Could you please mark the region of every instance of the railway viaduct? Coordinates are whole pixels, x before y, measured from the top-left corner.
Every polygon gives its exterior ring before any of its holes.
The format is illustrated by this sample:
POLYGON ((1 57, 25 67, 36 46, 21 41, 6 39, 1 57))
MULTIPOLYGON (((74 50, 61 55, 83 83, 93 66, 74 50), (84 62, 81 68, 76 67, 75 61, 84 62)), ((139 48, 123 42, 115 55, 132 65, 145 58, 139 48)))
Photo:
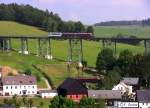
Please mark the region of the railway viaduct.
POLYGON ((0 47, 3 51, 8 52, 14 50, 12 47, 12 39, 14 39, 20 41, 20 50, 18 52, 22 54, 29 54, 29 48, 30 46, 28 44, 30 39, 33 39, 37 41, 37 54, 35 55, 40 56, 49 59, 53 59, 51 47, 51 41, 54 40, 68 40, 68 62, 78 62, 79 67, 83 66, 82 65, 83 55, 83 49, 82 51, 83 44, 82 46, 83 40, 101 42, 103 47, 107 47, 108 46, 108 42, 111 42, 114 48, 114 52, 116 55, 117 49, 117 45, 118 41, 122 41, 123 40, 127 41, 131 41, 131 42, 136 40, 145 42, 144 43, 144 54, 146 55, 148 52, 150 38, 139 38, 135 39, 125 38, 124 39, 118 38, 104 38, 88 37, 84 37, 84 35, 82 36, 77 36, 59 37, 47 37, 42 36, 38 37, 28 36, 0 36, 0 47), (73 57, 76 56, 76 60, 73 60, 73 57))

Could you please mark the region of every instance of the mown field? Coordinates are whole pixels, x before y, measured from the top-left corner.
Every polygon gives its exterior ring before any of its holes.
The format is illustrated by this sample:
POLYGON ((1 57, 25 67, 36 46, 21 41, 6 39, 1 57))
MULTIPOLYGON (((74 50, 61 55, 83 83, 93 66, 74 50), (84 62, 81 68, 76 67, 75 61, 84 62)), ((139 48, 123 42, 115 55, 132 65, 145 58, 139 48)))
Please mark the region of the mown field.
POLYGON ((94 26, 95 32, 95 36, 100 37, 110 37, 115 36, 120 33, 127 36, 133 35, 141 38, 146 37, 146 38, 150 38, 150 27, 144 27, 144 28, 140 26, 96 26, 95 28, 94 26))
MULTIPOLYGON (((34 69, 32 65, 34 64, 38 66, 51 78, 54 85, 59 85, 68 75, 67 71, 66 64, 65 62, 61 62, 56 60, 57 59, 64 61, 68 60, 67 59, 68 51, 68 41, 60 41, 52 40, 52 54, 55 59, 51 61, 52 60, 48 60, 38 57, 34 55, 26 55, 18 54, 17 52, 5 53, 1 52, 0 55, 0 65, 4 66, 5 65, 11 66, 19 70, 24 70, 22 69, 30 68, 33 72, 34 73, 39 72, 35 69, 34 69)), ((47 36, 48 32, 43 31, 38 28, 14 22, 2 21, 0 21, 0 35, 11 36, 47 36)), ((102 48, 102 43, 98 42, 87 41, 83 41, 83 57, 87 62, 89 67, 90 66, 95 67, 96 59, 98 54, 102 48)), ((102 35, 108 36, 112 36, 118 33, 119 30, 119 32, 130 33, 130 31, 127 31, 132 27, 120 27, 120 29, 116 29, 119 27, 111 27, 113 28, 105 27, 97 27, 96 26, 95 31, 96 36, 104 36, 102 35)), ((118 53, 125 49, 129 49, 135 53, 143 53, 144 50, 143 45, 135 46, 123 44, 117 44, 117 53, 118 53)), ((30 40, 29 43, 29 52, 32 53, 36 54, 37 52, 37 40, 30 40)), ((12 43, 12 47, 17 50, 19 51, 21 47, 20 46, 20 40, 13 40, 12 43)), ((145 32, 144 32, 142 28, 141 27, 141 31, 142 31, 147 35, 150 31, 145 29, 149 29, 147 27, 143 29, 147 31, 145 32)), ((72 76, 76 76, 77 70, 73 68, 72 76)), ((40 87, 41 86, 45 87, 44 82, 42 81, 38 83, 40 87)), ((109 46, 112 48, 113 50, 113 46, 109 46)))
POLYGON ((40 30, 40 28, 37 28, 35 27, 22 24, 10 21, 0 21, 0 35, 9 36, 31 36, 29 35, 36 36, 43 36, 47 35, 47 32, 40 30))

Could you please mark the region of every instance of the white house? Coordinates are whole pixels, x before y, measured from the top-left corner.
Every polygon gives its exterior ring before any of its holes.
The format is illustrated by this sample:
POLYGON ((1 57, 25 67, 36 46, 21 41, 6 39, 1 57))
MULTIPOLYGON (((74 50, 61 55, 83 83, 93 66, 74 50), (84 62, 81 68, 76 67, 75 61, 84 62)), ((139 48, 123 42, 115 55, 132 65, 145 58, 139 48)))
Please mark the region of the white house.
POLYGON ((33 76, 8 76, 6 77, 2 77, 3 93, 4 96, 21 95, 19 96, 24 95, 32 96, 37 94, 37 81, 35 77, 33 76))
POLYGON ((132 94, 132 86, 129 86, 122 82, 121 81, 118 85, 114 86, 112 90, 120 90, 122 95, 123 94, 126 92, 130 95, 132 94))
POLYGON ((137 100, 139 103, 139 108, 150 108, 150 90, 137 90, 137 100))
POLYGON ((118 85, 114 86, 112 90, 121 90, 122 94, 126 93, 125 92, 129 94, 127 95, 135 95, 135 91, 136 87, 138 87, 139 82, 139 78, 134 78, 130 77, 132 78, 128 77, 130 78, 123 78, 118 85))
POLYGON ((58 95, 57 91, 55 90, 40 90, 39 93, 42 98, 52 98, 58 95))

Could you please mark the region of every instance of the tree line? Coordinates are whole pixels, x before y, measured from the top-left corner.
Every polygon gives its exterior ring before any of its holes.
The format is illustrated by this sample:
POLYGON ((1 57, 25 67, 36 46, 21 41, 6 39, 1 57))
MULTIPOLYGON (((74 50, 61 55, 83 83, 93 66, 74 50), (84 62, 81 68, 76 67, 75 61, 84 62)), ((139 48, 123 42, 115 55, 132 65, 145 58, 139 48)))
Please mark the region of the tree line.
POLYGON ((37 8, 35 8, 29 5, 19 5, 15 3, 11 3, 13 4, 0 4, 0 20, 16 21, 17 22, 23 23, 29 25, 36 26, 44 30, 51 32, 88 32, 93 33, 93 31, 94 31, 92 26, 85 27, 80 21, 75 22, 71 21, 66 22, 61 19, 58 14, 52 13, 54 12, 50 12, 47 10, 41 10, 37 8))
POLYGON ((144 26, 142 27, 146 26, 150 26, 150 18, 141 20, 136 20, 124 21, 126 20, 122 21, 108 21, 104 22, 96 23, 95 26, 122 26, 135 25, 144 26))
POLYGON ((117 34, 116 38, 120 39, 122 40, 118 40, 115 42, 120 43, 128 44, 132 45, 136 45, 140 44, 141 40, 137 40, 139 39, 134 35, 127 36, 120 33, 118 34, 117 34), (130 39, 134 39, 135 40, 130 40, 130 39))
POLYGON ((124 25, 122 26, 131 25, 141 25, 141 21, 133 20, 131 21, 109 21, 97 23, 96 22, 95 26, 119 26, 124 25))
POLYGON ((115 57, 112 50, 108 48, 104 49, 98 54, 98 55, 96 63, 96 69, 97 69, 99 74, 101 75, 102 73, 105 77, 103 81, 102 80, 101 88, 110 89, 112 88, 114 84, 117 84, 121 77, 139 77, 140 79, 140 83, 142 87, 149 89, 150 87, 150 53, 146 55, 144 54, 134 54, 130 51, 129 50, 125 50, 121 52, 120 53, 118 57, 115 57))
POLYGON ((150 26, 150 18, 148 19, 146 19, 142 21, 143 28, 145 26, 150 26))

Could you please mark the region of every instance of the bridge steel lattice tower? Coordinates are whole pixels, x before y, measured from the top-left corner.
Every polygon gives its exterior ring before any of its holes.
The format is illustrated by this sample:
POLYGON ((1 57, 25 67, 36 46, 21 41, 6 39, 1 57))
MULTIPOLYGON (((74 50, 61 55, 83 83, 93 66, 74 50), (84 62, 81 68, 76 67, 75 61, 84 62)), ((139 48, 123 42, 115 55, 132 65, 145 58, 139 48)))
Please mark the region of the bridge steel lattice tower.
POLYGON ((82 43, 82 39, 69 39, 69 43, 68 58, 68 62, 77 63, 78 63, 78 66, 81 67, 82 67, 83 55, 82 43))
POLYGON ((147 56, 150 51, 149 52, 150 46, 150 40, 144 40, 144 55, 147 56))
POLYGON ((53 59, 52 55, 51 46, 51 39, 49 38, 39 38, 38 41, 38 47, 37 45, 38 49, 37 52, 37 56, 39 56, 49 59, 53 59))
POLYGON ((112 50, 115 56, 117 52, 117 40, 107 40, 103 39, 102 42, 102 48, 105 49, 103 48, 108 48, 112 49, 112 50))
POLYGON ((8 53, 11 49, 11 39, 9 38, 4 38, 3 37, 2 41, 1 45, 2 43, 1 47, 3 51, 8 51, 8 53))
POLYGON ((76 67, 78 71, 78 77, 80 77, 80 74, 81 72, 83 77, 83 71, 82 73, 83 65, 82 63, 83 59, 83 51, 82 47, 83 47, 82 43, 82 39, 69 39, 69 43, 68 54, 68 69, 69 75, 71 71, 71 67, 76 67))
POLYGON ((26 38, 20 38, 21 42, 21 51, 20 49, 19 53, 28 55, 29 54, 28 45, 28 39, 26 38))

